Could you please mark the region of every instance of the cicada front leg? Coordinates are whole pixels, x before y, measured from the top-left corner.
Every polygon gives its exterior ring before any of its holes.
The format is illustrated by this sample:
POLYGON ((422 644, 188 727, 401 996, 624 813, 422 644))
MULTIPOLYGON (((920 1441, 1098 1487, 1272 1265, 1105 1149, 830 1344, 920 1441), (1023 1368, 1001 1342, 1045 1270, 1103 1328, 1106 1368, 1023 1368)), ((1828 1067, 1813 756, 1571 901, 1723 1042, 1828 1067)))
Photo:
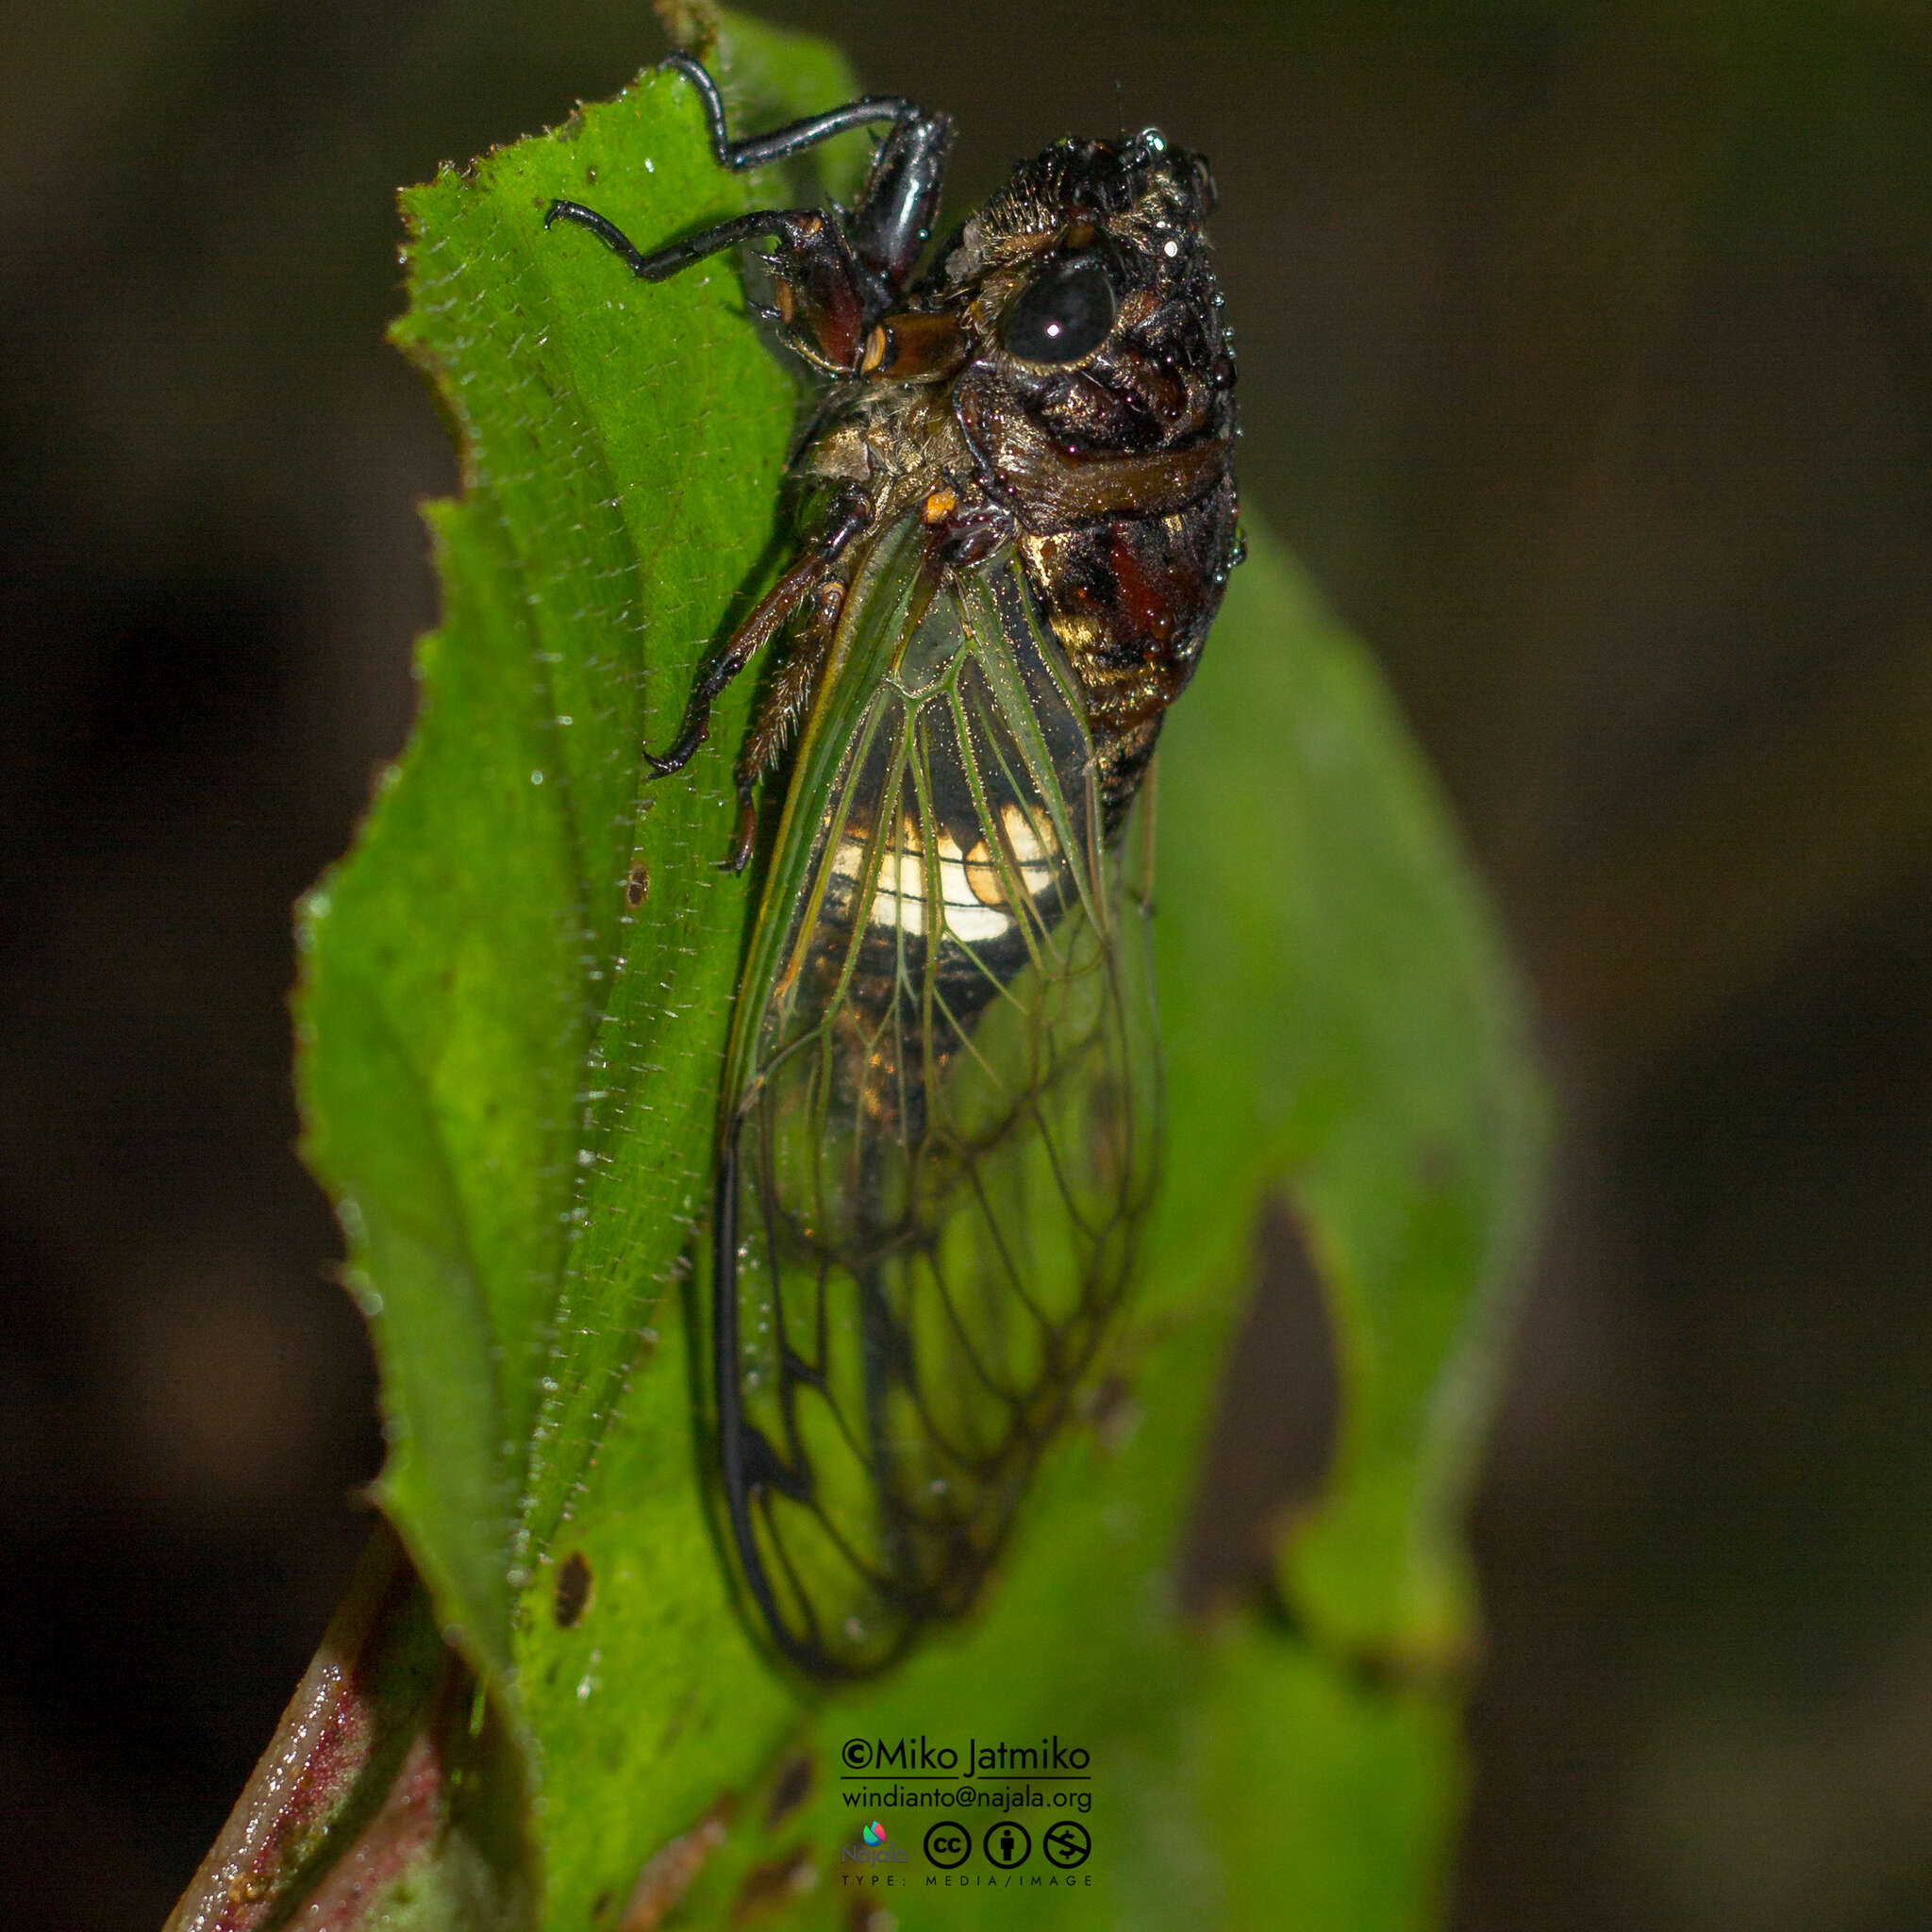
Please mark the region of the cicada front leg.
POLYGON ((740 812, 734 849, 724 867, 735 874, 742 871, 751 858, 757 828, 757 787, 780 758, 798 722, 816 698, 844 601, 846 586, 840 575, 828 568, 820 577, 741 746, 734 772, 740 812))
POLYGON ((774 245, 760 255, 774 275, 777 318, 794 347, 817 367, 838 375, 858 368, 866 327, 866 308, 860 268, 838 223, 824 211, 767 209, 742 215, 645 255, 606 216, 579 204, 559 198, 546 210, 545 228, 561 219, 585 228, 623 259, 640 280, 661 282, 705 258, 742 242, 768 241, 774 245))
POLYGON ((735 767, 740 817, 732 853, 723 865, 733 873, 741 872, 749 860, 756 831, 756 785, 780 754, 797 718, 810 703, 844 596, 838 567, 848 547, 872 521, 871 505, 863 491, 855 488, 841 492, 798 556, 729 638, 707 659, 694 681, 677 738, 664 754, 642 753, 658 776, 681 771, 708 737, 711 704, 766 645, 789 631, 788 646, 742 745, 735 767))

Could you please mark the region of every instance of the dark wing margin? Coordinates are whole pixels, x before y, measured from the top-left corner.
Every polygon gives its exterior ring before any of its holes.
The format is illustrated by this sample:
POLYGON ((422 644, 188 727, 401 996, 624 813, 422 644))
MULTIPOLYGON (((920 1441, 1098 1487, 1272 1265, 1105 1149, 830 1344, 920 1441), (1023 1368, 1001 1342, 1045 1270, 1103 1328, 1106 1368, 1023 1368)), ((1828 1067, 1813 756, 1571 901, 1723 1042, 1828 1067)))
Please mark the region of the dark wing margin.
POLYGON ((812 1676, 862 1677, 886 1667, 926 1627, 967 1612, 999 1555, 1041 1458, 1065 1424, 1127 1286, 1157 1170, 1158 1112, 1145 861, 1130 821, 1124 867, 1103 844, 1093 758, 1077 688, 1009 558, 963 573, 939 566, 911 525, 885 534, 853 586, 826 688, 802 740, 735 1024, 720 1143, 711 1280, 715 1398, 724 1507, 739 1575, 776 1650, 812 1676))

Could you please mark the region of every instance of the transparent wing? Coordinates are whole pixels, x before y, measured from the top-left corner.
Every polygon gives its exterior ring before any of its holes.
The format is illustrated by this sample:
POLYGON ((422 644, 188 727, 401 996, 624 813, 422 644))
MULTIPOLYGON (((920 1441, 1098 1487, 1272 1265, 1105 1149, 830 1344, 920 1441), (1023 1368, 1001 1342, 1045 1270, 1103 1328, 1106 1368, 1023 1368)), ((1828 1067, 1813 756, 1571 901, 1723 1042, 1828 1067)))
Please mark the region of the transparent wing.
POLYGON ((732 1538, 747 1588, 780 1650, 814 1674, 860 1676, 891 1662, 924 1624, 963 1613, 997 1556, 1041 1456, 1060 1427, 1126 1286, 1154 1174, 1158 1112, 1144 889, 1104 852, 1091 749, 1074 681, 1009 562, 958 575, 931 563, 915 525, 888 535, 855 586, 830 679, 801 749, 735 1027, 721 1168, 713 1289, 720 1457, 732 1538))

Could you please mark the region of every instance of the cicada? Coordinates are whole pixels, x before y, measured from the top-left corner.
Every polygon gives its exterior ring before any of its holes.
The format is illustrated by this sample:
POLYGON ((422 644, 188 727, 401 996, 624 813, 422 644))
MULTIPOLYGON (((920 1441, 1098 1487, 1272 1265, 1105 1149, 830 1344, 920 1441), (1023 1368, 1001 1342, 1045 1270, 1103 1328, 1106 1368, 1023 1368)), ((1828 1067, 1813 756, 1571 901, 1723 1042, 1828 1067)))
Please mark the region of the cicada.
POLYGON ((771 590, 699 670, 678 738, 652 765, 678 771, 705 741, 712 700, 762 652, 766 679, 735 767, 741 810, 733 868, 758 849, 759 784, 783 762, 790 771, 731 1023, 717 1129, 709 1290, 716 1466, 724 1536, 754 1620, 783 1657, 819 1678, 867 1676, 975 1602, 1045 1452, 1067 1424, 1128 1288, 1158 1165, 1158 1083, 1148 945, 1150 829, 1141 793, 1165 710, 1189 681, 1240 547, 1233 473, 1235 365, 1203 227, 1216 196, 1208 163, 1151 131, 1117 142, 1064 139, 1026 163, 918 270, 935 226, 953 124, 906 100, 872 96, 755 139, 732 140, 718 88, 696 59, 671 60, 698 93, 720 167, 756 169, 858 125, 886 129, 855 207, 762 209, 642 252, 602 214, 559 200, 545 218, 581 225, 651 283, 737 243, 764 242, 769 320, 824 387, 791 466, 797 548, 771 590))

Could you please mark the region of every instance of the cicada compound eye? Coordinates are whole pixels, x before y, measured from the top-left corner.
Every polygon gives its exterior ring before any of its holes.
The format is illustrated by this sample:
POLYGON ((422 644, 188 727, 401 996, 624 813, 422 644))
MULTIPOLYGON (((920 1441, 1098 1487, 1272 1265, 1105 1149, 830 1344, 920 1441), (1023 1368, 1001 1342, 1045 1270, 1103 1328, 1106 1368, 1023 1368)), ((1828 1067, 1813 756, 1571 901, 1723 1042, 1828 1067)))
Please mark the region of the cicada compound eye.
POLYGON ((1007 313, 1002 331, 1004 344, 1011 354, 1035 363, 1062 364, 1076 360, 1099 346, 1110 333, 1118 313, 1119 302, 1111 275, 1097 250, 1055 257, 1019 295, 1007 313))

